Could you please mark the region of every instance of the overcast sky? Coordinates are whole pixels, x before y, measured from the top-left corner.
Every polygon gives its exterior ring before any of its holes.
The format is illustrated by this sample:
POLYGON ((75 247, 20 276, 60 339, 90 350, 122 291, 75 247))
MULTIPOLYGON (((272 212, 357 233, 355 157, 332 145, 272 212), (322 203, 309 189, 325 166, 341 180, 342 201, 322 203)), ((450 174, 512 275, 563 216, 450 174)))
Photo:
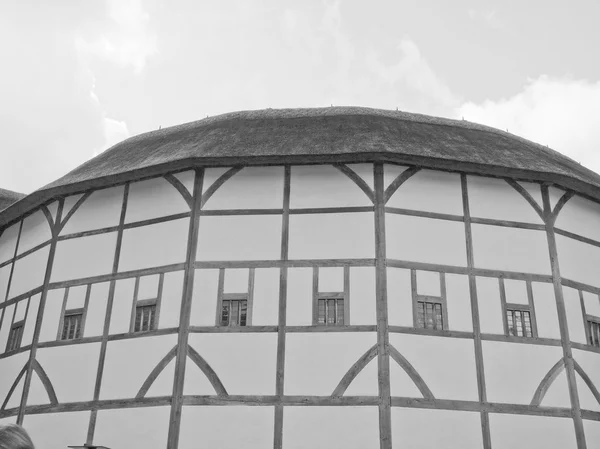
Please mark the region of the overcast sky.
POLYGON ((524 1, 426 0, 307 0, 239 1, 217 0, 4 0, 0 1, 0 187, 28 193, 47 184, 127 136, 235 110, 340 105, 354 105, 410 111, 479 122, 510 131, 561 151, 596 171, 600 171, 600 0, 530 0, 524 1))

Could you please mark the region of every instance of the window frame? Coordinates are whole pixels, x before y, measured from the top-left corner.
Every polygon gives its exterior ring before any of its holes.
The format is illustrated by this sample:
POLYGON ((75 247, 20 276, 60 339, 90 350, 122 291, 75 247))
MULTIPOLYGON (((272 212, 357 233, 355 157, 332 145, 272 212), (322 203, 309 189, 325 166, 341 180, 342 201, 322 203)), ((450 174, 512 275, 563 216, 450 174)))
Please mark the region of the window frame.
POLYGON ((62 341, 69 341, 78 340, 83 337, 85 318, 85 313, 86 307, 81 308, 65 310, 62 315, 60 324, 61 324, 59 331, 60 331, 59 340, 62 341), (62 338, 64 331, 65 322, 67 317, 71 316, 75 316, 80 314, 81 318, 79 328, 79 336, 75 336, 72 338, 62 338))
POLYGON ((411 288, 412 300, 413 322, 413 327, 416 329, 421 329, 425 331, 437 333, 440 332, 449 331, 446 286, 445 273, 443 272, 433 271, 439 274, 440 284, 440 296, 426 295, 421 295, 417 293, 417 269, 411 269, 411 288), (424 320, 424 326, 420 326, 418 320, 418 303, 420 302, 440 304, 442 309, 442 329, 434 329, 426 327, 426 320, 424 320))
POLYGON ((531 281, 527 280, 526 285, 528 301, 528 304, 520 304, 507 302, 505 286, 503 276, 499 280, 500 296, 503 316, 502 315, 504 335, 509 338, 526 339, 538 338, 536 315, 531 281), (530 317, 530 323, 532 335, 530 336, 524 336, 512 335, 509 331, 507 313, 509 311, 517 311, 528 312, 530 317))
POLYGON ((12 323, 9 331, 5 352, 6 353, 13 352, 18 350, 21 348, 23 337, 25 325, 25 318, 20 320, 12 323), (13 336, 16 329, 20 329, 20 334, 19 332, 16 346, 11 348, 11 344, 14 341, 13 336))
POLYGON ((66 287, 63 296, 63 300, 61 308, 60 318, 58 327, 57 332, 56 341, 67 341, 78 340, 84 337, 85 328, 85 324, 87 320, 87 313, 90 299, 92 284, 87 284, 83 308, 67 309, 67 303, 70 290, 70 287, 66 287), (62 338, 62 333, 64 326, 64 322, 65 316, 70 312, 80 310, 82 311, 80 337, 72 339, 64 340, 62 338))
POLYGON ((595 348, 600 348, 600 317, 592 315, 586 314, 585 317, 585 323, 586 343, 588 345, 595 348), (591 327, 592 324, 598 327, 599 331, 599 337, 595 345, 592 340, 592 336, 590 333, 591 327))
POLYGON ((217 298, 217 303, 215 321, 215 326, 221 328, 243 328, 252 326, 253 307, 254 295, 255 268, 248 268, 248 284, 246 292, 230 293, 224 293, 225 272, 226 268, 219 268, 217 298), (246 300, 246 323, 244 326, 240 325, 221 325, 221 319, 222 315, 223 301, 230 301, 232 300, 246 300))
POLYGON ((312 325, 324 327, 343 327, 350 326, 350 302, 349 287, 350 283, 349 270, 349 266, 345 265, 340 268, 343 268, 343 291, 329 292, 319 292, 319 266, 313 266, 313 277, 312 300, 312 325), (333 323, 320 324, 318 321, 319 315, 319 301, 330 299, 342 300, 344 307, 343 324, 333 323))
POLYGON ((130 321, 129 333, 134 334, 147 333, 155 331, 159 329, 159 323, 163 289, 165 273, 159 273, 157 292, 156 297, 142 299, 138 299, 140 282, 141 275, 135 277, 134 294, 132 302, 130 321), (137 309, 143 307, 151 306, 155 306, 153 325, 151 329, 143 330, 135 330, 136 319, 137 313, 137 309))

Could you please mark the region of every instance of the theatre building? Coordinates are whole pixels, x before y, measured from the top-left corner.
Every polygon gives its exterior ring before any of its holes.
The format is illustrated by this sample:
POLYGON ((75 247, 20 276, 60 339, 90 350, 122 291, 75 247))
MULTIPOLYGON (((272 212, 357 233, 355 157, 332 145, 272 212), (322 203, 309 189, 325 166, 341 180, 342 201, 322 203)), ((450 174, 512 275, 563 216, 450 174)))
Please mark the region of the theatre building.
POLYGON ((555 151, 500 130, 465 122, 394 111, 336 107, 320 109, 270 110, 230 113, 129 138, 27 197, 0 190, 0 332, 0 424, 22 423, 40 449, 87 445, 121 449, 149 448, 346 449, 592 449, 600 445, 600 176, 555 151))

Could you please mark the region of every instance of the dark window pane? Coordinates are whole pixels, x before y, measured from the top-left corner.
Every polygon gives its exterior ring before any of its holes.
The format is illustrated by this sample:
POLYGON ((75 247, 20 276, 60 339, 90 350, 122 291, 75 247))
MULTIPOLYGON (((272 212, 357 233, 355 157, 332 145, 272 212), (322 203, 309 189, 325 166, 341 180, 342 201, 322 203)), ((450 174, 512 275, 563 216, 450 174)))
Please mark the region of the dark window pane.
POLYGON ((81 337, 81 330, 83 315, 82 313, 70 313, 65 315, 63 322, 63 326, 61 334, 61 340, 67 340, 76 339, 81 337))
POLYGON ((221 323, 219 323, 223 326, 228 326, 229 324, 229 314, 230 302, 228 301, 223 301, 222 303, 221 316, 221 323))
POLYGON ((329 299, 328 301, 327 299, 327 309, 326 313, 327 319, 327 324, 335 324, 335 302, 337 302, 333 299, 329 299))
POLYGON ((136 314, 134 328, 134 332, 153 330, 155 322, 156 307, 155 303, 150 305, 138 306, 136 308, 136 314))
POLYGON ((318 300, 318 315, 317 324, 325 324, 326 320, 326 301, 324 300, 318 300))
POLYGON ((344 325, 344 303, 342 299, 338 299, 336 303, 336 323, 340 325, 344 325))
POLYGON ((238 301, 240 305, 240 320, 239 325, 242 326, 246 326, 247 316, 247 301, 245 300, 241 300, 243 301, 238 301))

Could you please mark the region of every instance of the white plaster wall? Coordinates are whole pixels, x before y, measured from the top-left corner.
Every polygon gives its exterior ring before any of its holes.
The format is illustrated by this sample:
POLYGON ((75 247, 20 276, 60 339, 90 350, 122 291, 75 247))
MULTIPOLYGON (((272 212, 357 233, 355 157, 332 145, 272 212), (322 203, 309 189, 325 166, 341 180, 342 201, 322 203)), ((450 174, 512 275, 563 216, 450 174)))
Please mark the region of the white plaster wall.
POLYGON ((153 299, 158 297, 159 280, 160 276, 159 274, 153 274, 151 275, 141 276, 139 281, 138 288, 138 300, 149 299, 153 299))
MULTIPOLYGON (((30 351, 24 351, 26 352, 18 353, 6 358, 0 359, 0 407, 4 402, 8 393, 19 373, 28 361, 30 351)), ((0 347, 2 353, 4 352, 5 346, 0 347)), ((19 396, 18 395, 20 401, 20 394, 19 396)))
POLYGON ((174 357, 163 369, 159 374, 148 390, 144 397, 154 397, 171 396, 173 393, 173 385, 176 361, 174 357))
POLYGON ((344 292, 344 267, 318 267, 318 292, 344 292))
POLYGON ((549 283, 544 283, 532 282, 532 289, 534 302, 538 336, 542 338, 549 338, 560 339, 560 331, 553 284, 549 283))
POLYGON ((179 325, 179 321, 181 309, 181 303, 183 291, 183 285, 184 271, 179 271, 175 272, 166 273, 164 277, 163 288, 158 325, 160 329, 165 328, 176 327, 179 325))
MULTIPOLYGON (((594 352, 584 351, 577 349, 573 349, 573 356, 575 360, 581 367, 588 376, 597 390, 600 391, 600 354, 594 352)), ((596 411, 600 411, 600 405, 588 387, 578 373, 576 373, 578 392, 582 408, 596 411)))
POLYGON ((531 196, 533 199, 540 207, 543 211, 543 201, 541 188, 541 184, 531 182, 517 181, 517 184, 521 185, 531 196))
POLYGON ((409 168, 405 166, 386 164, 384 166, 384 189, 387 189, 392 182, 401 174, 409 168))
POLYGON ((585 305, 586 314, 595 316, 600 318, 600 299, 598 295, 590 292, 583 291, 584 307, 585 305))
POLYGON ((53 341, 57 339, 59 324, 60 323, 62 307, 64 295, 64 289, 52 289, 48 291, 44 308, 39 340, 41 342, 53 341))
POLYGON ((192 296, 192 305, 190 319, 190 325, 195 326, 214 326, 216 322, 218 282, 219 270, 215 269, 200 269, 195 270, 194 285, 192 296))
MULTIPOLYGON (((39 306, 41 294, 37 294, 30 298, 29 303, 25 325, 22 338, 21 347, 26 346, 32 343, 33 336, 35 328, 39 306)), ((26 301, 21 301, 24 303, 26 301)))
POLYGON ((393 214, 386 214, 386 245, 388 258, 428 263, 461 266, 466 266, 466 253, 465 232, 463 223, 459 222, 393 214))
POLYGON ((373 164, 365 163, 359 164, 347 164, 347 167, 353 171, 374 191, 374 169, 373 164))
POLYGON ((11 298, 31 290, 43 284, 48 260, 49 245, 16 261, 10 286, 8 298, 11 298))
POLYGON ((587 343, 584 324, 584 317, 578 290, 563 286, 563 295, 570 340, 576 342, 583 343, 587 343))
MULTIPOLYGON (((63 228, 60 234, 62 235, 109 227, 118 226, 122 207, 124 187, 122 186, 116 187, 94 191, 83 203, 66 223, 63 228)), ((67 213, 66 209, 63 213, 63 217, 66 217, 67 213)))
POLYGON ((600 404, 599 400, 595 397, 592 391, 580 375, 577 372, 575 375, 578 394, 579 399, 580 403, 580 408, 583 410, 588 410, 596 412, 600 412, 600 404))
POLYGON ((27 405, 42 405, 51 403, 49 395, 42 382, 38 374, 33 370, 27 400, 27 405))
POLYGON ((363 191, 349 178, 338 169, 329 165, 321 165, 317 166, 295 166, 291 168, 290 208, 338 207, 365 206, 372 206, 372 203, 363 191))
POLYGON ((177 178, 185 187, 191 195, 193 195, 195 176, 195 170, 188 170, 188 171, 176 173, 172 175, 177 178))
MULTIPOLYGON (((189 338, 190 345, 202 356, 218 375, 228 393, 234 395, 271 395, 275 393, 276 356, 277 350, 277 333, 222 333, 192 334, 189 338)), ((187 369, 192 368, 193 362, 188 358, 187 369)))
POLYGON ((334 214, 306 214, 290 216, 289 255, 291 259, 365 258, 374 258, 374 218, 372 213, 336 213, 334 214))
POLYGON ((288 268, 288 275, 287 284, 286 323, 288 326, 299 325, 312 325, 312 286, 313 272, 312 268, 288 268))
POLYGON ((134 294, 135 282, 134 278, 117 280, 116 282, 110 320, 109 334, 114 334, 127 333, 130 329, 132 317, 133 298, 134 294))
POLYGON ((600 240, 600 228, 597 223, 600 223, 600 204, 581 197, 575 194, 564 206, 561 210, 555 222, 555 227, 586 237, 596 240, 600 240))
POLYGON ((51 239, 52 238, 50 227, 46 218, 42 211, 38 210, 24 219, 18 249, 18 255, 34 247, 51 239))
POLYGON ((440 297, 441 295, 440 273, 438 272, 417 270, 416 273, 417 289, 417 293, 421 295, 428 295, 440 297))
POLYGON ((85 304, 85 299, 87 292, 87 285, 81 285, 79 286, 74 286, 69 288, 69 290, 66 307, 67 310, 72 309, 79 308, 83 308, 85 304))
POLYGON ((102 410, 98 411, 94 440, 94 444, 102 445, 112 449, 167 448, 170 409, 169 405, 161 407, 134 408, 128 409, 102 410))
POLYGON ((583 425, 587 443, 588 447, 593 447, 594 442, 600 441, 600 422, 597 421, 583 420, 583 425))
POLYGON ((363 368, 350 384, 342 396, 378 396, 379 392, 378 385, 378 361, 376 356, 363 368))
POLYGON ((411 279, 410 270, 405 269, 393 268, 387 267, 387 292, 388 314, 388 321, 389 325, 412 327, 413 325, 411 284, 411 279))
POLYGON ((180 213, 189 212, 190 208, 177 189, 162 177, 155 178, 130 184, 125 218, 125 222, 128 223, 180 213))
POLYGON ((468 189, 470 212, 472 217, 542 224, 542 220, 525 198, 505 181, 501 179, 472 176, 467 176, 468 184, 468 189))
POLYGON ((468 276, 462 275, 446 274, 447 307, 448 315, 448 325, 450 330, 473 332, 473 326, 470 297, 469 283, 468 276))
POLYGON ((202 189, 203 195, 217 179, 231 169, 231 167, 219 167, 217 168, 208 168, 204 170, 204 175, 203 180, 202 189))
POLYGON ((376 292, 375 271, 375 267, 350 267, 349 302, 350 324, 353 325, 369 324, 373 325, 376 324, 376 292))
POLYGON ((14 255, 17 241, 19 233, 20 223, 21 222, 17 222, 4 230, 4 231, 0 236, 0 263, 12 258, 14 255))
POLYGON ((277 208, 281 209, 283 205, 283 189, 284 167, 245 167, 222 185, 209 199, 202 209, 208 210, 223 209, 262 209, 277 208))
POLYGON ((83 336, 85 337, 98 336, 102 335, 104 327, 108 297, 109 285, 108 281, 103 283, 93 284, 91 290, 83 336))
POLYGON ((565 370, 563 370, 556 378, 549 388, 540 404, 543 407, 553 407, 570 408, 570 399, 568 389, 568 382, 565 370))
MULTIPOLYGON (((529 404, 533 398, 535 392, 543 378, 556 362, 562 358, 562 349, 559 347, 501 342, 483 341, 482 344, 488 401, 506 403, 529 404)), ((565 394, 563 398, 564 406, 570 407, 568 392, 565 385, 565 394)))
POLYGON ((56 282, 66 280, 83 278, 111 273, 112 269, 116 244, 117 232, 110 232, 112 233, 101 234, 73 239, 64 240, 57 243, 56 251, 53 263, 51 281, 56 282))
MULTIPOLYGON (((327 396, 331 395, 346 373, 360 357, 376 343, 376 333, 356 332, 358 333, 286 333, 285 382, 284 390, 286 395, 320 395, 327 396)), ((365 386, 365 390, 362 394, 371 394, 373 389, 365 386)))
POLYGON ((2 320, 0 324, 0 353, 5 353, 8 337, 13 320, 14 313, 16 308, 14 304, 6 307, 3 310, 2 320))
POLYGON ((476 412, 472 412, 402 408, 391 407, 392 439, 393 447, 416 449, 429 449, 433 448, 454 449, 481 449, 483 445, 480 414, 476 412))
POLYGON ((23 425, 30 435, 36 449, 50 449, 65 448, 69 445, 82 445, 86 439, 88 424, 90 415, 90 411, 82 411, 78 412, 72 412, 41 414, 26 415, 24 419, 23 425))
POLYGON ((527 289, 527 285, 525 281, 510 279, 506 279, 504 280, 506 299, 507 303, 526 305, 529 303, 527 289))
POLYGON ((12 267, 12 263, 10 263, 0 268, 0 304, 5 301, 12 267))
POLYGON ((119 265, 119 271, 125 271, 167 265, 185 262, 189 228, 189 219, 186 218, 167 222, 124 230, 119 265))
POLYGON ((481 268, 540 274, 551 274, 548 246, 545 232, 541 231, 485 225, 473 224, 472 228, 474 252, 474 263, 477 268, 481 268))
POLYGON ((145 337, 108 342, 100 396, 100 399, 127 398, 134 398, 148 376, 159 362, 177 343, 177 335, 145 337))
MULTIPOLYGON (((478 400, 475 360, 474 344, 471 339, 460 339, 392 333, 390 337, 390 343, 408 360, 423 379, 436 398, 444 399, 478 400)), ((391 359, 389 364, 396 363, 391 359)))
POLYGON ((252 325, 278 325, 279 306, 280 270, 276 268, 268 268, 266 269, 255 269, 254 291, 252 317, 252 325))
POLYGON ((85 344, 78 344, 48 348, 38 348, 36 358, 47 374, 55 390, 59 403, 70 402, 88 401, 93 399, 100 349, 100 343, 89 343, 85 344))
POLYGON ((273 445, 274 423, 274 407, 259 407, 237 406, 218 407, 204 406, 183 406, 179 442, 179 449, 196 449, 200 447, 226 449, 237 449, 241 448, 256 449, 268 448, 273 445))
POLYGON ((280 258, 281 248, 281 232, 282 218, 278 215, 258 215, 254 216, 204 216, 200 218, 199 240, 196 253, 196 260, 206 261, 211 260, 272 260, 280 258))
POLYGON ((26 315, 28 300, 28 298, 27 298, 19 300, 16 304, 16 307, 14 317, 14 322, 18 322, 25 319, 26 315))
POLYGON ((422 398, 423 395, 415 383, 410 377, 405 370, 392 359, 390 359, 390 385, 391 395, 395 397, 407 397, 422 398))
POLYGON ((497 449, 513 449, 525 445, 529 449, 573 449, 577 447, 572 418, 563 418, 489 413, 492 448, 497 449))
POLYGON ((386 204, 386 206, 432 212, 443 213, 463 216, 462 192, 460 176, 459 174, 428 170, 421 170, 404 182, 386 204))
POLYGON ((600 248, 566 237, 560 235, 556 235, 557 250, 561 276, 565 278, 598 287, 600 283, 600 248))
POLYGON ((248 293, 249 283, 249 268, 240 268, 238 269, 225 269, 224 274, 224 293, 248 293))
POLYGON ((379 423, 377 407, 353 407, 349 406, 343 407, 324 407, 317 406, 313 407, 284 407, 283 444, 283 449, 331 449, 335 448, 360 449, 379 447, 379 423))

